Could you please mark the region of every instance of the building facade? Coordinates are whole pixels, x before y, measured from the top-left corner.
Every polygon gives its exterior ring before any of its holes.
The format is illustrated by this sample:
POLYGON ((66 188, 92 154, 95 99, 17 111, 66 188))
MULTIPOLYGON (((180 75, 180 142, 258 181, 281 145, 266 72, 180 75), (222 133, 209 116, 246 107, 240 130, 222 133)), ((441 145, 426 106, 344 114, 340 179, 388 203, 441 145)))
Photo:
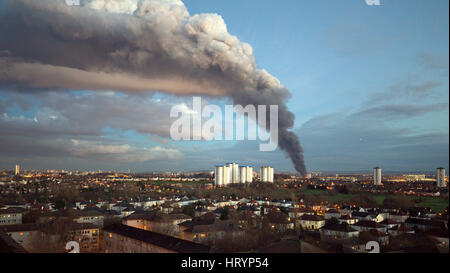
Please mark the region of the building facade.
POLYGON ((103 244, 106 253, 210 253, 210 247, 170 236, 128 226, 120 224, 114 224, 104 228, 103 244))
POLYGON ((274 170, 272 167, 266 166, 262 166, 260 170, 260 181, 262 182, 266 182, 273 183, 274 181, 274 170))
POLYGON ((374 176, 373 174, 374 181, 374 185, 379 186, 383 185, 382 184, 382 169, 380 167, 376 167, 375 169, 374 167, 374 176))
POLYGON ((253 168, 249 166, 240 166, 235 163, 228 163, 225 165, 220 165, 216 166, 215 171, 215 187, 222 187, 227 186, 230 184, 249 183, 253 182, 253 168))
POLYGON ((443 168, 437 168, 436 177, 437 186, 440 187, 446 187, 446 181, 445 183, 446 174, 446 170, 443 168))
POLYGON ((22 213, 12 208, 7 208, 9 209, 0 210, 0 226, 3 225, 15 225, 22 224, 22 213))

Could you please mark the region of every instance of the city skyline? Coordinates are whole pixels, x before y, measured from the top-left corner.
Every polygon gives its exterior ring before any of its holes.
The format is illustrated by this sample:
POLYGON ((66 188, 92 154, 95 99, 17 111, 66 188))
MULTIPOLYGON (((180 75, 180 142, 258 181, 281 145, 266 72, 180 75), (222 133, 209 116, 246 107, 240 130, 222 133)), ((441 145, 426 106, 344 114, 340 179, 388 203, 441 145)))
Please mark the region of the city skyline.
MULTIPOLYGON (((423 1, 405 1, 387 2, 379 6, 369 6, 363 1, 331 1, 326 5, 308 1, 258 1, 258 5, 233 1, 167 1, 192 17, 204 13, 216 13, 223 18, 225 25, 212 24, 220 30, 225 26, 228 32, 249 45, 259 69, 264 69, 278 79, 292 94, 287 106, 295 115, 295 124, 292 130, 299 138, 303 146, 307 171, 325 171, 346 172, 364 170, 370 171, 378 165, 387 171, 410 172, 428 171, 432 174, 438 166, 449 170, 448 84, 448 1, 437 1, 431 4, 423 1)), ((174 142, 169 137, 169 110, 174 105, 180 105, 190 112, 192 96, 178 96, 161 92, 128 90, 119 82, 100 92, 91 85, 78 82, 65 89, 43 78, 31 86, 15 81, 14 77, 1 78, 4 74, 0 73, 0 169, 13 169, 15 164, 21 165, 21 169, 113 170, 138 172, 207 170, 222 162, 238 162, 243 165, 262 166, 269 165, 281 172, 294 172, 293 165, 282 151, 259 152, 257 141, 174 142)), ((40 44, 39 39, 50 35, 45 31, 39 31, 34 35, 20 36, 28 31, 21 20, 23 14, 10 5, 11 1, 0 1, 0 64, 7 64, 18 59, 45 64, 61 64, 63 68, 80 67, 96 67, 95 62, 103 56, 92 46, 93 57, 84 63, 67 64, 66 53, 40 44), (50 59, 46 54, 57 54, 50 59)), ((58 18, 65 27, 61 39, 78 38, 72 24, 84 26, 81 21, 73 22, 58 18)), ((228 97, 207 97, 203 99, 211 104, 224 105, 231 102, 228 97)), ((130 10, 114 11, 104 7, 118 22, 129 16, 130 10)), ((29 1, 19 0, 32 14, 36 9, 29 1)), ((116 23, 104 27, 122 37, 116 23)), ((42 1, 47 13, 52 11, 54 1, 42 1)), ((91 20, 90 14, 85 7, 79 15, 91 20)), ((99 29, 84 28, 86 36, 99 29)), ((68 12, 79 7, 60 7, 68 12)), ((69 46, 68 50, 80 50, 69 46)))
MULTIPOLYGON (((231 163, 223 164, 216 165, 216 168, 187 170, 157 170, 137 171, 130 169, 97 169, 93 168, 81 169, 75 169, 65 168, 61 169, 55 168, 47 168, 40 169, 24 168, 19 164, 14 165, 13 168, 0 169, 0 172, 11 172, 17 175, 16 172, 17 168, 20 168, 20 172, 60 172, 83 173, 119 173, 142 174, 164 174, 171 173, 175 174, 179 173, 182 174, 205 173, 213 173, 217 167, 224 167, 231 163)), ((374 173, 375 168, 381 168, 378 166, 372 169, 363 170, 345 170, 341 171, 331 170, 319 170, 308 172, 308 175, 314 174, 339 175, 369 175, 374 173)), ((447 169, 442 167, 438 167, 434 169, 422 170, 404 170, 400 171, 392 170, 383 170, 383 174, 385 173, 389 175, 406 175, 410 174, 413 175, 418 174, 435 175, 437 170, 442 169, 447 173, 447 169)), ((261 165, 242 165, 239 163, 232 163, 238 165, 241 167, 247 167, 253 170, 253 173, 261 173, 254 168, 258 169, 269 166, 261 165)), ((288 171, 278 170, 273 173, 282 174, 298 175, 297 171, 288 171)))

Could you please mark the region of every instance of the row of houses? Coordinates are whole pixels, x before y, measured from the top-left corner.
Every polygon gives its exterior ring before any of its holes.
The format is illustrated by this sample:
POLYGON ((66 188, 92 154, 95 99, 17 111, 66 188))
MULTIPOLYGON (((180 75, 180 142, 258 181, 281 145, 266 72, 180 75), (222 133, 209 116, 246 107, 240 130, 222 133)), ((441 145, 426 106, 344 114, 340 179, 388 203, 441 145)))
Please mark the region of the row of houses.
MULTIPOLYGON (((110 245, 108 249, 98 241, 110 225, 104 226, 107 221, 141 230, 165 235, 189 242, 206 245, 227 237, 234 238, 244 235, 244 230, 251 223, 256 224, 251 219, 267 219, 271 228, 275 231, 283 232, 300 229, 319 232, 322 241, 331 240, 356 239, 363 233, 367 233, 383 244, 387 244, 389 236, 399 236, 405 234, 413 234, 416 229, 442 236, 440 231, 449 229, 445 221, 435 221, 436 214, 430 210, 417 208, 409 211, 393 210, 385 210, 373 208, 361 208, 353 206, 332 206, 325 204, 309 206, 284 200, 252 200, 244 198, 231 200, 212 200, 183 197, 175 197, 156 200, 135 201, 131 200, 106 202, 80 202, 66 204, 66 210, 55 210, 53 204, 47 209, 41 209, 36 228, 27 224, 22 225, 22 216, 33 210, 33 206, 15 204, 21 206, 3 205, 0 209, 0 223, 17 242, 26 246, 35 233, 42 235, 52 233, 41 229, 47 224, 51 224, 58 219, 68 219, 76 224, 71 227, 75 239, 86 243, 82 246, 87 252, 105 249, 109 251, 136 251, 128 247, 121 250, 110 245), (239 212, 238 219, 230 220, 221 220, 225 208, 230 208, 239 212), (191 216, 181 213, 186 206, 191 206, 195 210, 191 216), (334 218, 333 225, 328 223, 334 218)), ((448 245, 448 237, 440 237, 443 243, 448 245)), ((118 238, 125 236, 123 231, 118 238)), ((131 238, 129 242, 134 242, 135 238, 131 238)))

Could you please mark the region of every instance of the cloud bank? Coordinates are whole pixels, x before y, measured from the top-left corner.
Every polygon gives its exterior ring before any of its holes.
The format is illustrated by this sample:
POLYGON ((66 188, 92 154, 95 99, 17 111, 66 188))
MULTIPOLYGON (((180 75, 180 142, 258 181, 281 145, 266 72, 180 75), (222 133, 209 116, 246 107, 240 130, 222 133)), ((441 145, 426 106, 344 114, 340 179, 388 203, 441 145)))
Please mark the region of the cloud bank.
POLYGON ((264 70, 259 69, 252 53, 252 47, 229 33, 222 17, 216 14, 200 14, 191 16, 182 1, 176 0, 81 0, 81 6, 67 6, 64 0, 9 0, 4 3, 0 13, 0 82, 2 87, 17 90, 47 90, 51 89, 76 90, 111 90, 129 92, 160 91, 181 96, 194 95, 204 95, 212 97, 231 97, 236 104, 247 105, 279 105, 279 145, 290 157, 297 171, 302 174, 306 173, 303 151, 297 136, 291 131, 295 117, 287 108, 285 102, 290 96, 288 90, 274 77, 264 70))

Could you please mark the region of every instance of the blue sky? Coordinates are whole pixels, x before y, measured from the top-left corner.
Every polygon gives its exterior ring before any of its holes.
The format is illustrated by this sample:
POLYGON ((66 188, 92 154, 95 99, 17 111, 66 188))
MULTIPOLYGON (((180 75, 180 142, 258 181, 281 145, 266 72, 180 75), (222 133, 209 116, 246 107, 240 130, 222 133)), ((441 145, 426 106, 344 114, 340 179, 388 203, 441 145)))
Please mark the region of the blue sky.
MULTIPOLYGON (((235 0, 188 0, 185 4, 190 14, 217 13, 224 18, 230 34, 251 45, 258 65, 279 79, 293 95, 287 104, 296 117, 294 132, 299 136, 305 151, 305 159, 309 171, 338 171, 369 170, 379 164, 386 170, 411 171, 431 171, 440 166, 449 168, 449 120, 448 19, 449 2, 445 0, 381 0, 381 6, 367 6, 364 0, 282 0, 241 1, 235 0)), ((149 160, 119 162, 100 157, 93 162, 82 153, 70 154, 56 152, 45 156, 23 153, 27 148, 16 154, 12 151, 2 156, 0 168, 10 168, 14 160, 29 168, 93 169, 112 169, 142 171, 173 170, 207 170, 218 164, 233 161, 257 167, 261 165, 272 165, 278 170, 293 171, 292 165, 281 151, 261 153, 254 142, 196 142, 178 143, 134 127, 117 125, 119 121, 111 122, 105 117, 101 138, 94 139, 81 134, 77 139, 86 138, 98 144, 105 141, 131 146, 137 149, 161 147, 170 155, 166 158, 149 157, 149 160)), ((20 93, 2 90, 0 101, 0 114, 32 120, 38 113, 45 111, 60 114, 64 111, 48 101, 53 97, 47 96, 44 103, 32 93, 20 93)), ((174 103, 191 102, 192 98, 157 93, 144 98, 156 104, 158 100, 174 103)), ((65 91, 65 95, 98 96, 96 92, 87 91, 81 92, 65 91)), ((117 93, 111 95, 126 100, 135 100, 134 95, 117 93)), ((210 102, 225 104, 230 100, 208 98, 210 102)), ((59 98, 70 107, 68 98, 59 98)), ((142 117, 142 123, 154 117, 142 117)))
MULTIPOLYGON (((252 45, 258 64, 280 79, 293 95, 290 105, 297 115, 297 127, 315 115, 347 109, 359 104, 371 94, 384 90, 397 79, 409 74, 418 75, 428 80, 442 80, 441 75, 428 71, 417 65, 415 58, 424 53, 448 56, 448 1, 382 1, 382 6, 367 6, 363 0, 337 1, 270 1, 225 1, 217 0, 207 1, 196 0, 185 2, 191 13, 216 12, 223 16, 230 32, 252 45)), ((448 78, 447 85, 442 85, 443 101, 448 101, 448 78)))

